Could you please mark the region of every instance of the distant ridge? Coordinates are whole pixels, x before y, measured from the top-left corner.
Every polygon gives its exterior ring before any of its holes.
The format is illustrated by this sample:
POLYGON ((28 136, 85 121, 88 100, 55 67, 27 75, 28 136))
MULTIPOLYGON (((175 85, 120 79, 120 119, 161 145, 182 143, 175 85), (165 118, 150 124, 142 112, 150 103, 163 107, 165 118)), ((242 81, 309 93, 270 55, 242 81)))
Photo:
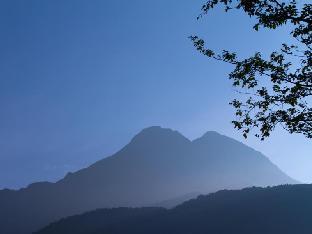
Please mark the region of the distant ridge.
POLYGON ((40 228, 47 224, 60 218, 98 208, 147 206, 191 194, 195 192, 204 193, 214 192, 223 188, 233 189, 254 186, 261 186, 296 183, 296 181, 289 177, 273 164, 265 156, 240 142, 214 132, 208 132, 198 139, 191 141, 178 132, 170 129, 154 126, 142 130, 128 144, 115 154, 99 161, 89 167, 67 175, 57 183, 36 183, 18 191, 10 190, 0 190, 0 233, 11 234, 27 234, 40 228))
POLYGON ((157 208, 136 208, 102 209, 66 218, 51 224, 35 234, 137 234, 171 234, 175 233, 184 234, 201 234, 205 233, 232 234, 308 234, 312 233, 311 211, 312 209, 312 185, 286 185, 277 187, 259 188, 255 187, 239 190, 224 190, 190 200, 172 209, 168 210, 157 208))

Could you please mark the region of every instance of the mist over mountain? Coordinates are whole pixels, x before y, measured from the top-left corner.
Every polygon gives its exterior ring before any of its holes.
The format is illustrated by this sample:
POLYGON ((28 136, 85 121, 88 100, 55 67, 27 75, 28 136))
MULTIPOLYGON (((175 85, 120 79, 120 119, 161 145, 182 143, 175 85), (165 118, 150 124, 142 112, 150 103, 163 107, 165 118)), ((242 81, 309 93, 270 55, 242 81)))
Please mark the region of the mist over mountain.
POLYGON ((210 233, 227 234, 231 233, 248 234, 292 234, 296 233, 305 234, 310 234, 312 231, 311 212, 312 208, 312 185, 285 185, 269 188, 262 188, 256 187, 239 190, 225 190, 199 197, 169 210, 158 208, 126 208, 102 209, 66 218, 50 225, 35 234, 125 234, 176 234, 195 234, 210 233))
POLYGON ((208 132, 198 139, 191 141, 176 131, 159 127, 151 127, 143 130, 133 138, 131 142, 114 155, 103 159, 86 168, 73 173, 69 173, 61 180, 55 183, 44 182, 31 184, 26 188, 18 190, 0 190, 0 233, 13 234, 28 234, 60 218, 99 208, 150 206, 181 197, 187 194, 198 193, 208 193, 223 189, 233 189, 254 186, 262 186, 297 183, 297 182, 285 174, 262 154, 239 142, 215 132, 208 132))

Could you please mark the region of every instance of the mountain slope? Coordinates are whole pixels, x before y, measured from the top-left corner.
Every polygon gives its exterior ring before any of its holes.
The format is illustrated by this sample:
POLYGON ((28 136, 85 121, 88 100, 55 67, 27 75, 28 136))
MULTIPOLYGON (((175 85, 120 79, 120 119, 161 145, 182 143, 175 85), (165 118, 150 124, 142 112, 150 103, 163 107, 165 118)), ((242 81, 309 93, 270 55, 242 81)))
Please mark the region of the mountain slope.
POLYGON ((35 183, 26 188, 17 191, 7 190, 0 191, 0 233, 13 234, 26 234, 60 218, 98 208, 104 208, 126 206, 146 206, 195 192, 207 193, 226 188, 239 188, 251 186, 264 186, 291 183, 296 183, 281 171, 262 154, 232 139, 210 131, 200 138, 193 141, 188 140, 178 132, 158 127, 150 127, 142 131, 132 139, 130 143, 112 156, 99 161, 89 167, 73 173, 69 173, 66 177, 55 183, 35 183))
POLYGON ((292 234, 297 233, 304 234, 308 234, 312 233, 312 224, 311 220, 312 204, 312 185, 286 185, 277 187, 265 188, 259 188, 255 187, 241 190, 234 191, 226 190, 205 196, 200 196, 196 199, 191 200, 175 208, 168 210, 152 208, 120 209, 104 209, 86 213, 82 215, 78 215, 64 219, 50 225, 35 234, 138 234, 173 234, 177 233, 182 234, 194 234, 211 233, 226 234, 230 233, 249 234, 292 234))

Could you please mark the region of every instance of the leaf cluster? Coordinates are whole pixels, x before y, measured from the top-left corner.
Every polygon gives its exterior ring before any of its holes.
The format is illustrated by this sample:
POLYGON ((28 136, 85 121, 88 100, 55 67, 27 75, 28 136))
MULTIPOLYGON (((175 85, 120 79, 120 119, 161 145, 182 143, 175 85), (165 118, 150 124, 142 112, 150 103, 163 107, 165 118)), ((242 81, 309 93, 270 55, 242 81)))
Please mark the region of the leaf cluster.
POLYGON ((296 39, 297 44, 282 44, 280 49, 273 51, 266 59, 259 51, 249 58, 239 59, 236 53, 231 52, 224 50, 219 54, 205 47, 205 42, 197 36, 190 37, 196 49, 205 56, 234 65, 234 70, 229 74, 229 78, 233 81, 233 86, 239 89, 239 92, 247 95, 246 101, 235 99, 230 104, 234 107, 237 118, 233 121, 234 127, 242 131, 244 138, 253 130, 256 129, 255 135, 263 140, 270 135, 277 125, 280 125, 290 133, 299 133, 309 138, 312 138, 312 109, 311 105, 312 87, 312 51, 311 47, 312 39, 312 4, 305 4, 300 8, 298 3, 294 0, 288 2, 288 3, 275 0, 210 0, 203 5, 200 17, 206 14, 217 5, 223 5, 226 12, 235 9, 241 9, 251 17, 255 17, 257 20, 253 28, 257 31, 262 27, 265 28, 274 29, 286 24, 291 24, 293 29, 290 33, 290 36, 296 39))

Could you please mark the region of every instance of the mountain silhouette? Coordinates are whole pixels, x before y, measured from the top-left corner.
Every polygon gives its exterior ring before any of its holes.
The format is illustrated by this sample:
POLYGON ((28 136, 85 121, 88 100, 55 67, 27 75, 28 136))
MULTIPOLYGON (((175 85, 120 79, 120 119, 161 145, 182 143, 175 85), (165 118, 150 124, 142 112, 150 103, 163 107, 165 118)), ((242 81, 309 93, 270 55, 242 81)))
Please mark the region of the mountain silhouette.
POLYGON ((223 189, 234 189, 252 186, 262 186, 297 183, 285 174, 262 154, 239 142, 215 132, 208 132, 198 139, 191 141, 176 131, 159 127, 151 127, 143 130, 132 139, 129 144, 113 155, 103 159, 86 168, 73 173, 69 173, 62 179, 55 183, 44 182, 31 184, 26 188, 18 190, 0 190, 0 233, 11 234, 27 234, 40 228, 47 224, 60 218, 99 208, 128 207, 134 207, 149 206, 193 193, 208 193, 223 189))
POLYGON ((80 215, 72 216, 49 225, 35 234, 136 234, 195 234, 210 233, 227 234, 231 233, 248 234, 292 234, 297 233, 304 234, 308 234, 312 233, 311 211, 312 209, 312 185, 285 185, 269 188, 264 188, 254 187, 236 191, 224 190, 205 196, 202 195, 195 199, 186 202, 172 209, 168 210, 161 208, 128 208, 100 209, 80 215))

